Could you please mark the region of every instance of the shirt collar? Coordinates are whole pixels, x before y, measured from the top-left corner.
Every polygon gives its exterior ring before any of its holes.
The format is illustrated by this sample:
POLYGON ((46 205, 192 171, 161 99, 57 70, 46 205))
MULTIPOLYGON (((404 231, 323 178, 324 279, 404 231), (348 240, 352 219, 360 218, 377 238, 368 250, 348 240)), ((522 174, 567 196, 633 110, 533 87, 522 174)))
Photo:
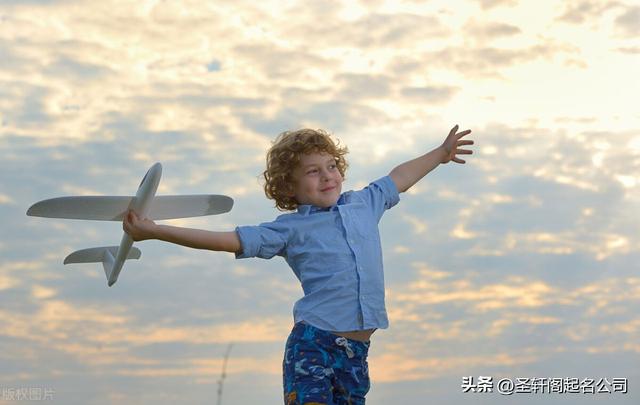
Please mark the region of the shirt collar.
POLYGON ((329 207, 320 207, 313 205, 307 204, 309 205, 298 205, 297 212, 305 216, 309 215, 316 212, 327 211, 331 211, 336 210, 338 205, 341 205, 345 203, 345 193, 342 193, 339 198, 337 202, 333 205, 329 207))

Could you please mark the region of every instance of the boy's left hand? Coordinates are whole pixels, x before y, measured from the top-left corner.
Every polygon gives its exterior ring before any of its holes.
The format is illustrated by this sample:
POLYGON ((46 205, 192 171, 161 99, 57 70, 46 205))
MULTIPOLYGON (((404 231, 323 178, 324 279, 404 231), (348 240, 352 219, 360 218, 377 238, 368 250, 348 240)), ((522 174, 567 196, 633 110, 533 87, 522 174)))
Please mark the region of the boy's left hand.
POLYGON ((445 153, 445 157, 441 161, 444 165, 450 161, 463 164, 466 162, 455 155, 460 154, 472 154, 473 152, 467 149, 459 149, 460 146, 467 145, 473 145, 473 140, 460 140, 460 138, 471 133, 471 130, 467 130, 457 133, 458 125, 455 125, 452 129, 442 145, 441 146, 445 153))

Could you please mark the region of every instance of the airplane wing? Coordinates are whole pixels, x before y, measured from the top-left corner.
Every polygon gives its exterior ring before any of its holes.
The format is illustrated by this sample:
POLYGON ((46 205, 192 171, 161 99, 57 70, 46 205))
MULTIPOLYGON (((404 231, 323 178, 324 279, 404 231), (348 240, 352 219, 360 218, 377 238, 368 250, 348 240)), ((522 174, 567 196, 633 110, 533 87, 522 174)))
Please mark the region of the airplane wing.
MULTIPOLYGON (((41 201, 31 206, 27 211, 27 215, 32 216, 73 219, 115 221, 122 221, 134 197, 130 196, 73 196, 69 197, 60 197, 41 201)), ((233 205, 233 199, 223 195, 167 195, 165 196, 156 196, 151 203, 148 218, 154 220, 172 219, 220 214, 230 211, 233 205)))
POLYGON ((231 210, 234 202, 232 198, 224 195, 174 195, 172 196, 156 196, 151 203, 148 217, 153 220, 171 219, 221 214, 231 210))

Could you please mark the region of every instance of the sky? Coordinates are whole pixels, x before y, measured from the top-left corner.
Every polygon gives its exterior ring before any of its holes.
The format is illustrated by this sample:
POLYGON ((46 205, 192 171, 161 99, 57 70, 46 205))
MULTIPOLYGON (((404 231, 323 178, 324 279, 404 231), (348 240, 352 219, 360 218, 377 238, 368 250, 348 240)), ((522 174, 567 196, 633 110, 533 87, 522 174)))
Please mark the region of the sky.
POLYGON ((191 249, 158 241, 140 241, 141 260, 127 262, 117 284, 109 289, 100 264, 62 265, 64 257, 77 249, 118 244, 123 230, 120 223, 27 217, 27 208, 38 200, 67 195, 133 195, 144 173, 156 161, 164 166, 158 194, 226 194, 236 201, 232 211, 222 215, 166 221, 161 223, 220 231, 271 221, 280 213, 264 195, 260 178, 271 141, 281 132, 305 127, 325 129, 349 149, 349 168, 343 190, 360 189, 402 163, 438 147, 454 125, 473 130, 474 152, 464 165, 442 164, 402 196, 399 204, 385 213, 381 223, 389 328, 374 333, 368 359, 372 383, 367 404, 412 403, 465 404, 523 403, 548 404, 631 404, 640 401, 640 216, 640 113, 637 106, 640 64, 640 5, 632 0, 302 1, 0 0, 0 286, 0 403, 15 403, 17 398, 68 404, 114 404, 217 403, 225 352, 230 351, 223 385, 222 404, 282 403, 282 358, 285 341, 293 325, 292 306, 303 290, 282 258, 236 260, 232 254, 191 249), (522 378, 627 381, 627 393, 499 393, 497 381, 522 378), (494 392, 463 392, 463 377, 492 377, 494 392))

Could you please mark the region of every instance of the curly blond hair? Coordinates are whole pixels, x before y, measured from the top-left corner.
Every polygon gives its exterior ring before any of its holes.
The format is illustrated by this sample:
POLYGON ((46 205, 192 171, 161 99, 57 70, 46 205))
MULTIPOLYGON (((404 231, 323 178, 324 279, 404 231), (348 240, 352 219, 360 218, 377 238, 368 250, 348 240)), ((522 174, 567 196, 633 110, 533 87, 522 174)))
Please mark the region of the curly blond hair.
POLYGON ((300 163, 301 155, 311 153, 326 153, 336 158, 336 166, 344 179, 348 164, 344 156, 349 152, 346 146, 340 146, 338 140, 334 142, 330 134, 320 129, 316 130, 310 129, 301 129, 294 131, 286 131, 277 136, 267 154, 266 159, 266 170, 262 173, 265 180, 264 189, 267 198, 275 200, 276 208, 282 211, 295 210, 298 206, 296 199, 288 194, 293 192, 294 184, 293 171, 300 163))

